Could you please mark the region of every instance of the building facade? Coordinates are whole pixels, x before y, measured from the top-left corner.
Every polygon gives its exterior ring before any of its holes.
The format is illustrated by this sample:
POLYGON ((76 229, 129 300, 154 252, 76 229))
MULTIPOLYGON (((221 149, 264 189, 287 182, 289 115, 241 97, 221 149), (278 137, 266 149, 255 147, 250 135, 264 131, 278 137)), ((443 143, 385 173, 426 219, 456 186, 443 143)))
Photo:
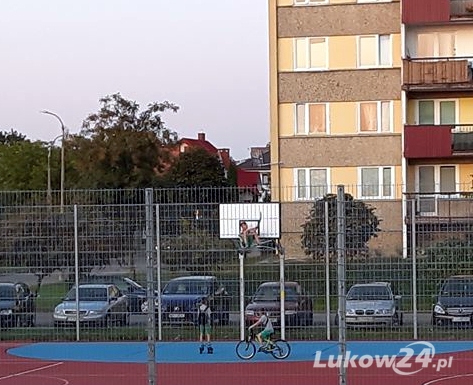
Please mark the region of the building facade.
MULTIPOLYGON (((473 85, 471 77, 471 59, 473 55, 473 13, 467 10, 470 0, 269 0, 271 158, 272 199, 282 201, 282 216, 286 205, 292 213, 297 208, 303 218, 311 201, 328 193, 335 193, 337 184, 345 185, 347 192, 375 207, 377 216, 382 220, 380 236, 369 246, 390 253, 407 253, 411 199, 415 202, 411 211, 423 219, 441 217, 442 199, 446 199, 450 209, 452 198, 460 197, 464 191, 471 191, 473 172, 473 140, 470 133, 473 123, 473 85)), ((300 223, 282 220, 288 243, 298 245, 300 223)))

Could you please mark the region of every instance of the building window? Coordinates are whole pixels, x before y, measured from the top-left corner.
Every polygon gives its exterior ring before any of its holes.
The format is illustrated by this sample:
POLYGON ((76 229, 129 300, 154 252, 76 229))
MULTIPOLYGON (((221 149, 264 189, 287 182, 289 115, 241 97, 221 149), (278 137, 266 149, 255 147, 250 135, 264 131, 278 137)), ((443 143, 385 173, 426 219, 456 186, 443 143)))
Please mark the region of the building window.
POLYGON ((449 193, 456 192, 457 187, 456 178, 456 167, 453 165, 430 165, 428 166, 418 166, 417 172, 418 188, 419 193, 423 194, 442 193, 449 193))
POLYGON ((428 58, 455 57, 455 33, 451 32, 443 32, 441 33, 421 33, 417 35, 417 58, 428 58))
POLYGON ((294 5, 312 5, 327 4, 328 2, 328 0, 294 0, 294 5))
POLYGON ((455 100, 420 100, 416 103, 418 103, 417 113, 418 117, 418 125, 445 125, 456 124, 457 108, 457 104, 455 100))
POLYGON ((360 102, 358 110, 358 122, 359 132, 392 132, 392 101, 378 101, 376 102, 360 102))
POLYGON ((391 43, 391 35, 373 35, 371 36, 359 36, 358 41, 358 67, 367 67, 388 66, 392 66, 391 43))
POLYGON ((326 38, 297 38, 295 41, 295 69, 327 69, 327 42, 326 38))
POLYGON ((361 186, 361 198, 393 198, 393 194, 394 188, 393 184, 394 176, 393 177, 394 172, 393 167, 367 167, 363 168, 360 168, 359 174, 359 178, 361 186))
POLYGON ((313 199, 322 197, 327 194, 328 190, 329 183, 328 178, 328 169, 308 168, 302 169, 295 169, 296 195, 296 199, 301 200, 313 199))
POLYGON ((324 103, 309 103, 305 104, 296 104, 295 119, 295 133, 307 135, 308 134, 326 133, 328 128, 328 105, 324 103))

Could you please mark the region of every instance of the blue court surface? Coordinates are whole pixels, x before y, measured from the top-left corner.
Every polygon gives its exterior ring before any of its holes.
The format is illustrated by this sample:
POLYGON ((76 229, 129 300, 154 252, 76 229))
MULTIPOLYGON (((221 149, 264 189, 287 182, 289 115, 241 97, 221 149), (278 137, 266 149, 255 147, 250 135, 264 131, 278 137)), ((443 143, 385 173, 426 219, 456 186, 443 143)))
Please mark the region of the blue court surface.
MULTIPOLYGON (((8 353, 17 357, 40 359, 51 361, 71 361, 129 363, 148 363, 148 342, 71 342, 64 343, 50 342, 29 344, 9 349, 8 353)), ((246 362, 239 359, 235 352, 236 342, 213 342, 214 354, 199 354, 199 342, 157 342, 156 347, 156 361, 160 363, 225 363, 246 362)), ((357 341, 347 343, 347 350, 352 355, 378 355, 403 356, 401 349, 409 346, 417 355, 426 347, 422 341, 357 341)), ((291 348, 291 355, 284 361, 313 361, 318 350, 322 361, 326 360, 332 355, 338 355, 338 343, 333 341, 321 341, 299 342, 290 342, 291 348)), ((435 354, 440 354, 473 351, 473 341, 429 341, 435 348, 435 354)), ((258 353, 250 362, 276 361, 270 354, 258 353)))

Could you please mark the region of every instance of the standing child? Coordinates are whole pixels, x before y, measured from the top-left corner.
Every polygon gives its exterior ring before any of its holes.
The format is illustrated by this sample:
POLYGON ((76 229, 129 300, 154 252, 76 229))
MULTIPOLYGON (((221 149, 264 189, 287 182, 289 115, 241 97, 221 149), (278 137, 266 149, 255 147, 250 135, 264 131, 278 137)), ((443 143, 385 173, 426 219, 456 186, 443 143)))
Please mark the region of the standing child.
POLYGON ((211 310, 209 306, 207 298, 203 298, 198 308, 198 316, 199 336, 199 340, 201 344, 199 350, 201 354, 204 352, 205 346, 205 341, 207 345, 207 354, 213 354, 213 349, 211 345, 211 338, 210 334, 211 324, 211 310))

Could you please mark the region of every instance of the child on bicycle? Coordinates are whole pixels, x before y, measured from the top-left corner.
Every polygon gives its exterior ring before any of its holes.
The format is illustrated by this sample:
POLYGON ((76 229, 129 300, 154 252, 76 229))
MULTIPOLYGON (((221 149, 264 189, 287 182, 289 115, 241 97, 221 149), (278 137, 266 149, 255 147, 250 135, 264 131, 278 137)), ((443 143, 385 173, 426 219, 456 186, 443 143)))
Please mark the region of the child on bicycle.
POLYGON ((258 321, 257 321, 249 327, 250 332, 254 328, 260 325, 264 328, 262 331, 255 336, 260 345, 259 351, 267 349, 270 342, 270 336, 274 333, 274 329, 271 321, 264 309, 262 309, 258 321))

